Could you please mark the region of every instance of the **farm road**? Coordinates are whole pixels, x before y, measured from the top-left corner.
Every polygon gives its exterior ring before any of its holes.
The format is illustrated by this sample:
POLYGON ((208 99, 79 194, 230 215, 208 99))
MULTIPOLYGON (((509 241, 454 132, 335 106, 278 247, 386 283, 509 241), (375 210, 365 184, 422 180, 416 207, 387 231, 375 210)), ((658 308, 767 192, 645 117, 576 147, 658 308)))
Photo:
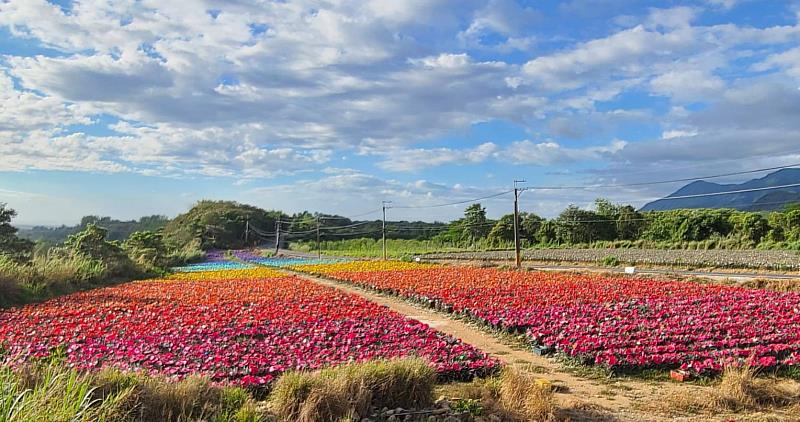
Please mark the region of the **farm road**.
POLYGON ((463 321, 452 318, 433 310, 416 306, 399 298, 379 294, 341 282, 284 269, 291 274, 362 297, 408 317, 422 322, 442 332, 462 340, 501 360, 508 365, 535 373, 540 377, 550 380, 556 386, 561 387, 559 397, 564 406, 589 403, 603 407, 615 416, 616 420, 656 421, 673 419, 653 416, 634 410, 634 402, 650 402, 676 388, 694 388, 694 386, 660 383, 656 384, 642 381, 624 379, 609 381, 583 378, 564 371, 558 364, 545 357, 536 356, 528 350, 510 345, 489 333, 463 321))

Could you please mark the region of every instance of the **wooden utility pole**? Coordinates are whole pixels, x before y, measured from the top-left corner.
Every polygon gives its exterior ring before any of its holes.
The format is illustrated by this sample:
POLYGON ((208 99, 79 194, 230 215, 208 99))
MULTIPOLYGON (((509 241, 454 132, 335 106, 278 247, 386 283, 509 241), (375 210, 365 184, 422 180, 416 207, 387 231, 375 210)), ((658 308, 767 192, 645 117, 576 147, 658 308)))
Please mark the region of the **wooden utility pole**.
POLYGON ((514 215, 513 219, 515 255, 515 264, 517 269, 521 269, 521 261, 520 238, 519 228, 520 224, 519 219, 519 209, 518 202, 519 196, 524 189, 518 188, 516 183, 524 183, 526 180, 514 180, 514 215))
POLYGON ((321 259, 321 254, 320 233, 320 220, 319 216, 317 216, 316 221, 316 237, 317 243, 318 259, 321 259))
POLYGON ((382 242, 383 256, 383 260, 386 261, 387 259, 386 235, 386 211, 387 207, 386 205, 391 203, 391 201, 382 201, 383 220, 382 221, 382 242))
POLYGON ((276 220, 276 237, 275 241, 276 243, 275 248, 275 252, 276 256, 279 252, 280 238, 280 228, 281 230, 280 224, 281 224, 280 220, 276 220))

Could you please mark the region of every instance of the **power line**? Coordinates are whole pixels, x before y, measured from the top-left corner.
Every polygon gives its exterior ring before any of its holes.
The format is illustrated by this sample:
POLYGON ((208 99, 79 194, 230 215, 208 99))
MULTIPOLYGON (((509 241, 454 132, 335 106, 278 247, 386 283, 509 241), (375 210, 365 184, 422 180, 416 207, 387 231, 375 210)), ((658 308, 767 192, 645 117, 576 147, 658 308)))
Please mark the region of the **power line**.
POLYGON ((409 206, 393 206, 390 208, 397 209, 417 209, 430 208, 443 207, 447 206, 464 204, 497 197, 511 193, 513 191, 509 190, 478 198, 454 202, 439 204, 431 205, 409 206))
POLYGON ((376 234, 381 233, 381 230, 374 230, 372 231, 365 232, 345 233, 328 233, 324 235, 326 236, 350 236, 372 234, 376 234))
POLYGON ((552 190, 575 189, 619 188, 624 187, 630 187, 645 186, 702 180, 749 174, 781 169, 791 168, 800 166, 800 163, 770 167, 751 170, 718 174, 701 177, 694 177, 655 181, 620 184, 598 185, 566 186, 533 186, 525 187, 526 190, 552 190))
POLYGON ((365 222, 361 222, 348 225, 340 226, 328 226, 320 227, 321 230, 329 230, 347 228, 355 227, 370 224, 374 224, 377 222, 373 221, 363 221, 365 222))
MULTIPOLYGON (((799 187, 800 183, 792 183, 794 184, 789 184, 774 186, 755 188, 735 190, 731 191, 696 194, 676 196, 670 196, 658 198, 643 198, 637 200, 639 201, 673 200, 704 197, 719 196, 742 193, 754 192, 772 190, 794 187, 799 187)), ((620 201, 623 202, 632 202, 630 201, 620 201)))

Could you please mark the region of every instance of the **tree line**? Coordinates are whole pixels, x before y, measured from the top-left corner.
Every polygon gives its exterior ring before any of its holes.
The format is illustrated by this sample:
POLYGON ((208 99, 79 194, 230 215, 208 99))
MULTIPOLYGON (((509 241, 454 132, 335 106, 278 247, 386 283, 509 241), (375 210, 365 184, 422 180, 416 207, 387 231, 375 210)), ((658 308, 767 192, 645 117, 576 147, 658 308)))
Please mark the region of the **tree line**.
MULTIPOLYGON (((753 248, 771 248, 800 249, 800 205, 788 205, 783 211, 763 212, 749 212, 730 209, 686 209, 642 212, 630 205, 614 204, 605 199, 596 199, 593 209, 585 209, 571 204, 555 218, 547 219, 532 213, 520 212, 520 237, 524 246, 584 245, 602 245, 622 247, 638 247, 683 248, 692 247, 742 249, 753 248)), ((491 247, 508 246, 514 237, 513 214, 507 214, 496 220, 487 220, 485 209, 479 204, 473 204, 466 209, 464 217, 451 223, 448 230, 438 235, 435 240, 465 243, 482 242, 491 247)))

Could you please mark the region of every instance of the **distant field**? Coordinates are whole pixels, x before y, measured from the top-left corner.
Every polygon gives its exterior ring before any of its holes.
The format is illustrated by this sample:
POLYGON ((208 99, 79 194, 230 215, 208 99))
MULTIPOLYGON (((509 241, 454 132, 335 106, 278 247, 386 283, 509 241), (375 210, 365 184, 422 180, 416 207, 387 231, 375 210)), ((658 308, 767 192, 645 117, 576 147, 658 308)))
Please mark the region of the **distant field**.
MULTIPOLYGON (((698 268, 739 268, 794 271, 800 270, 800 254, 794 251, 768 250, 671 250, 649 249, 536 249, 523 251, 523 259, 530 261, 587 263, 600 263, 616 258, 620 264, 665 266, 676 266, 698 268)), ((481 252, 451 252, 426 254, 424 258, 450 260, 514 260, 514 251, 483 251, 481 252)))

